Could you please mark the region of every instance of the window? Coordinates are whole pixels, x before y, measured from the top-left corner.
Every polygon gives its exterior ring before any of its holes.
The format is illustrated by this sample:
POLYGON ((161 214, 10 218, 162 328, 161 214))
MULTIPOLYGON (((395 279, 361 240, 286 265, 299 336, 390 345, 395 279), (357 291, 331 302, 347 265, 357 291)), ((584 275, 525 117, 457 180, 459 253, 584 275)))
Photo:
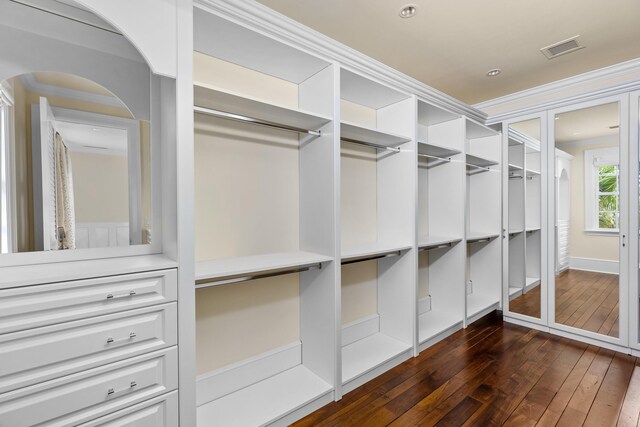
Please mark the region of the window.
POLYGON ((607 233, 617 233, 619 229, 619 206, 620 184, 619 151, 617 147, 585 151, 585 227, 587 232, 607 233))

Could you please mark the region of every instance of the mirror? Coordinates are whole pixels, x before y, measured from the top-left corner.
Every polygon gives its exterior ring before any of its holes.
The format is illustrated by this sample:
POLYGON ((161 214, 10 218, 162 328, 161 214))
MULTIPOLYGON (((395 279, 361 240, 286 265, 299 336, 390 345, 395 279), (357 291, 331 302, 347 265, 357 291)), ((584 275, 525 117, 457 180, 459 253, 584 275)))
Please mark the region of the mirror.
POLYGON ((620 169, 619 105, 617 102, 563 113, 555 115, 555 172, 556 230, 555 301, 556 323, 612 337, 619 337, 619 265, 620 261, 619 238, 621 188, 620 169))
POLYGON ((15 2, 3 2, 0 12, 0 39, 12 41, 11 46, 0 47, 0 248, 2 254, 94 248, 121 247, 151 243, 152 232, 150 97, 152 78, 148 65, 133 46, 111 26, 86 10, 69 2, 41 1, 36 8, 15 2))
POLYGON ((535 119, 510 124, 508 130, 508 165, 509 169, 508 184, 508 251, 509 273, 508 281, 509 291, 508 310, 513 313, 540 319, 542 302, 541 245, 541 184, 542 180, 541 167, 541 119, 535 119))

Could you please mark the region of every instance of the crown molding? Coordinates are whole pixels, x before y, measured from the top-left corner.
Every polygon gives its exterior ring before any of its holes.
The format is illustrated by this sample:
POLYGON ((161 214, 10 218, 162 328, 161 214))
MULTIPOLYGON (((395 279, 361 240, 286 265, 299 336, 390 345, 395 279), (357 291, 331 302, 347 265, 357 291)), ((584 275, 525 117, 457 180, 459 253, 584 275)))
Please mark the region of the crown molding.
POLYGON ((50 96, 57 96, 75 100, 101 105, 122 108, 128 110, 126 106, 118 97, 92 93, 84 91, 45 84, 42 83, 36 80, 33 74, 23 74, 20 78, 26 89, 30 92, 50 96))
POLYGON ((359 52, 252 0, 235 1, 227 0, 195 0, 194 5, 231 21, 330 62, 338 62, 342 67, 371 79, 388 85, 408 94, 415 94, 419 99, 462 116, 466 116, 484 124, 487 116, 483 111, 460 101, 359 52))
POLYGON ((526 115, 610 96, 618 95, 640 89, 640 58, 638 58, 539 86, 473 105, 487 114, 487 123, 492 124, 526 115))

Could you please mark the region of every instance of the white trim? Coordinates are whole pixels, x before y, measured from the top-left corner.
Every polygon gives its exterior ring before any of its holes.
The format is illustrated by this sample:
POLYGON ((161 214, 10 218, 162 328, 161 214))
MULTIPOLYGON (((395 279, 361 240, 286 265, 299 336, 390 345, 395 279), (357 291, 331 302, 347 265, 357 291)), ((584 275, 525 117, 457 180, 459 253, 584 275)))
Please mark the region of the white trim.
POLYGON ((604 273, 611 274, 619 274, 619 261, 595 259, 576 257, 570 257, 569 264, 569 269, 587 271, 604 273))
POLYGON ((418 301, 418 316, 419 316, 432 310, 432 302, 431 295, 426 296, 428 297, 420 298, 418 301))
POLYGON ((618 143, 618 134, 614 135, 606 135, 598 137, 581 140, 562 142, 564 143, 557 143, 556 146, 559 150, 563 150, 567 148, 578 147, 615 142, 618 143))
POLYGON ((588 235, 598 236, 609 237, 618 237, 620 233, 618 229, 586 229, 585 228, 584 233, 588 235))
POLYGON ((258 355, 226 366, 205 374, 199 375, 196 380, 196 405, 200 406, 266 379, 292 368, 302 363, 302 344, 299 340, 289 344, 258 355))
POLYGON ((380 316, 376 314, 342 325, 342 345, 343 347, 375 334, 379 332, 380 328, 380 316))
POLYGON ((409 94, 415 94, 419 99, 453 112, 484 123, 487 116, 480 110, 465 104, 458 100, 361 53, 289 18, 257 2, 249 1, 211 0, 195 0, 194 5, 226 19, 294 47, 320 57, 328 62, 339 62, 342 68, 358 73, 372 80, 386 84, 400 91, 409 94))
POLYGON ((74 89, 44 84, 36 80, 32 72, 19 76, 26 89, 30 92, 36 93, 40 95, 55 96, 102 105, 121 108, 130 111, 124 103, 115 95, 110 96, 83 91, 74 89))
POLYGON ((528 319, 512 316, 517 313, 512 313, 506 314, 506 312, 503 316, 503 320, 508 323, 509 323, 525 327, 548 333, 550 333, 550 328, 543 324, 539 323, 539 319, 529 320, 533 318, 528 319))
MULTIPOLYGON (((619 147, 604 148, 585 150, 583 167, 584 171, 584 200, 585 232, 595 233, 598 232, 614 233, 619 234, 619 230, 603 229, 598 228, 598 203, 597 199, 598 183, 597 167, 607 165, 617 165, 621 170, 620 153, 619 147)), ((620 198, 620 188, 618 188, 618 195, 620 198)), ((621 179, 619 175, 618 179, 621 179)))
POLYGON ((483 111, 488 115, 487 124, 497 123, 523 115, 559 108, 596 100, 603 97, 619 95, 640 89, 640 58, 628 61, 581 74, 500 97, 473 105, 474 107, 483 111))

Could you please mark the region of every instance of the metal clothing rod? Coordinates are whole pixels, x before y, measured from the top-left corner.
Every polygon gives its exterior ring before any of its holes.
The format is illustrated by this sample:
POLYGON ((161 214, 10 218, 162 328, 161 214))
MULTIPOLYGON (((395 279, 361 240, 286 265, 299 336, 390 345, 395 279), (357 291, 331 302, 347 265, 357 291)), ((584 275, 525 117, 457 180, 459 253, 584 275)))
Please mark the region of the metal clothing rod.
POLYGON ((448 242, 450 243, 441 244, 436 246, 431 246, 420 248, 419 251, 432 250, 446 248, 452 247, 452 242, 448 242))
POLYGON ((466 165, 471 167, 485 171, 490 171, 492 170, 488 167, 484 167, 469 163, 466 163, 466 165))
POLYGON ((204 279, 196 280, 196 288, 204 288, 214 286, 243 282, 258 279, 271 277, 320 269, 322 268, 322 263, 318 263, 310 266, 292 268, 267 271, 253 274, 234 277, 235 276, 229 276, 220 278, 204 279))
POLYGON ((516 175, 512 175, 508 177, 510 178, 508 179, 523 179, 523 177, 521 176, 516 175))
POLYGON ((384 254, 380 255, 375 255, 351 260, 343 261, 342 260, 341 265, 346 265, 361 262, 379 259, 396 256, 400 256, 402 251, 398 250, 391 253, 384 254))
POLYGON ((468 243, 477 243, 490 242, 491 240, 491 238, 481 238, 483 239, 471 240, 473 241, 468 241, 468 243))
POLYGON ((363 145, 385 150, 396 152, 400 152, 401 150, 400 148, 392 147, 385 146, 367 142, 355 140, 347 138, 341 138, 341 141, 347 142, 349 143, 363 145))
POLYGON ((282 130, 311 135, 315 137, 321 136, 321 131, 310 130, 262 120, 250 117, 227 112, 217 110, 198 106, 194 106, 194 112, 196 113, 203 114, 220 118, 253 124, 282 130))
POLYGON ((451 158, 444 158, 436 156, 426 154, 418 153, 419 158, 420 157, 431 158, 439 160, 446 162, 451 162, 451 158))

